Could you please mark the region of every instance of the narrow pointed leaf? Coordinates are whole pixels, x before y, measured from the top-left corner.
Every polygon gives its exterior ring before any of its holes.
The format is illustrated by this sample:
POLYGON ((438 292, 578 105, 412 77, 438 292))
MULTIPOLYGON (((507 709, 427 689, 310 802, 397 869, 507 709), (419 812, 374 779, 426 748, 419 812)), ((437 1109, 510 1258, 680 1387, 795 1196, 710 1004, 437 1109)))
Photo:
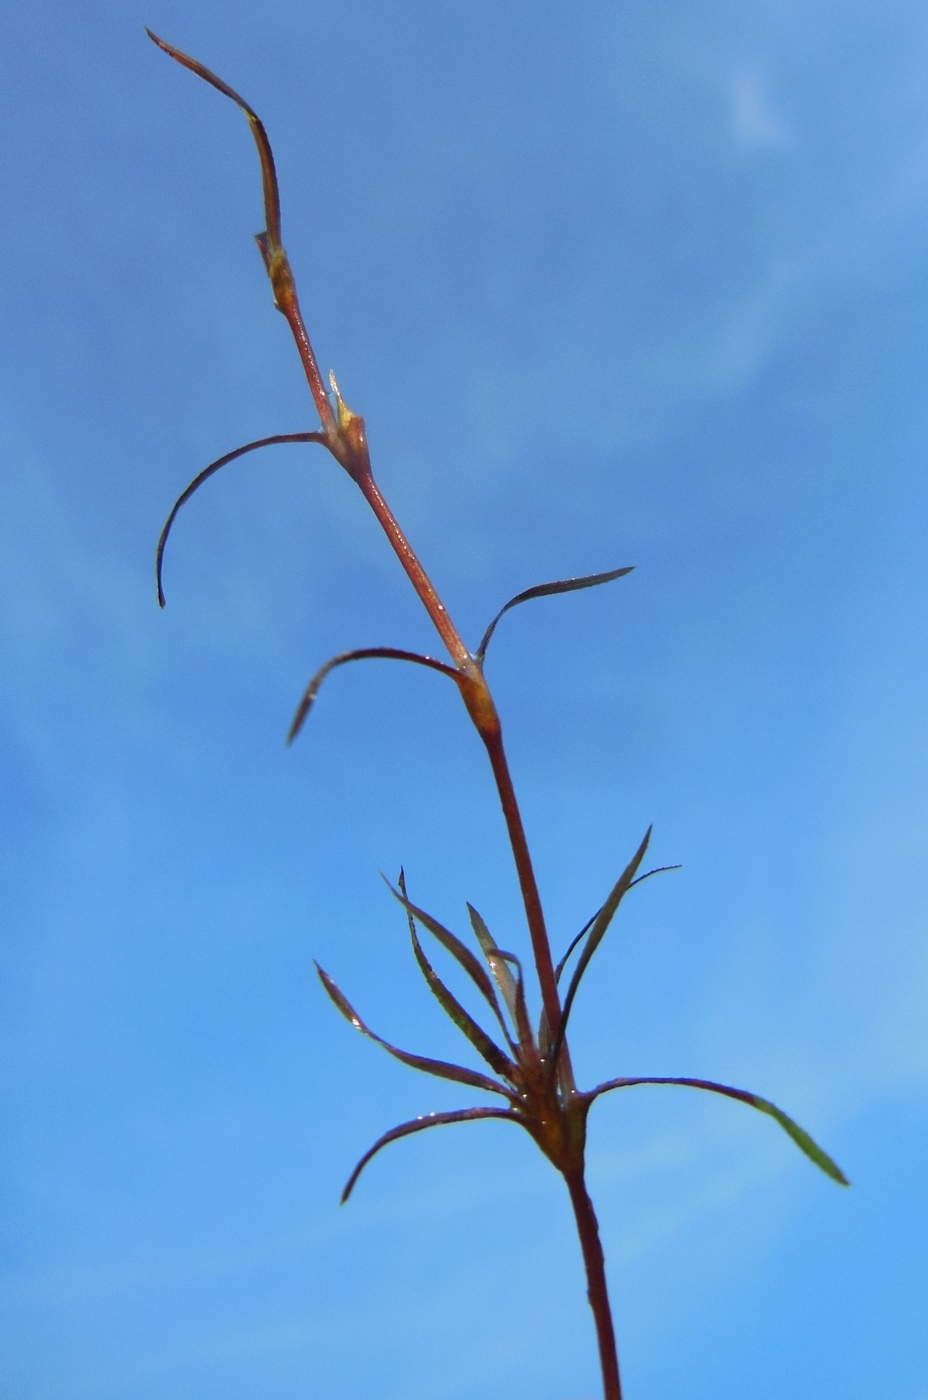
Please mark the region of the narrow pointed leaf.
POLYGON ((359 1160, 346 1184, 341 1197, 341 1205, 347 1202, 361 1173, 370 1160, 383 1148, 393 1141, 435 1127, 460 1122, 491 1118, 521 1122, 518 1115, 509 1110, 486 1107, 428 1114, 400 1125, 384 1134, 359 1160))
MULTIPOLYGON (((570 956, 593 924, 600 911, 596 912, 587 922, 580 931, 571 941, 565 953, 555 968, 555 979, 558 983, 570 956)), ((632 880, 628 887, 630 889, 658 874, 682 869, 682 865, 676 864, 655 868, 632 880)))
POLYGON ((629 888, 632 888, 649 879, 661 873, 666 873, 679 870, 683 868, 682 864, 672 864, 667 866, 657 867, 648 871, 632 880, 629 888))
POLYGON ((272 150, 263 124, 257 115, 238 93, 197 60, 162 40, 150 30, 145 29, 150 38, 161 50, 235 102, 247 117, 255 140, 261 165, 265 208, 266 240, 272 250, 281 244, 279 191, 272 150))
POLYGON ((520 1045, 529 1045, 532 1041, 531 1027, 527 1010, 521 961, 517 956, 498 947, 478 911, 468 902, 467 906, 473 929, 511 1017, 520 1045), (510 964, 516 969, 514 975, 510 964))
POLYGON ((538 598, 584 589, 606 583, 628 574, 633 571, 634 566, 627 566, 612 571, 586 576, 554 581, 529 588, 510 599, 500 610, 488 626, 474 657, 479 661, 483 661, 488 645, 499 622, 505 613, 519 604, 538 598))
POLYGON ((565 1000, 553 1052, 556 1060, 565 1036, 567 1023, 576 994, 585 971, 594 953, 601 942, 622 899, 631 886, 648 846, 652 829, 649 827, 637 851, 623 872, 610 894, 593 921, 585 944, 578 960, 565 1000))
POLYGON ((270 445, 313 442, 325 445, 325 439, 320 432, 305 432, 292 434, 279 434, 251 442, 217 459, 196 476, 178 498, 172 508, 160 535, 156 552, 156 580, 159 605, 163 608, 166 601, 162 585, 163 558, 167 540, 175 519, 180 510, 201 485, 224 466, 247 453, 270 445))
POLYGON ((517 1014, 517 995, 516 980, 505 958, 500 957, 498 948, 484 921, 478 911, 468 902, 467 907, 472 928, 505 1004, 515 1025, 517 1014))
POLYGON ((600 911, 598 910, 587 922, 579 932, 571 941, 565 953, 555 968, 555 980, 559 982, 564 969, 571 955, 577 946, 592 926, 600 911))
POLYGON ((609 1081, 599 1086, 588 1095, 590 1100, 614 1089, 644 1085, 672 1085, 693 1088, 722 1095, 742 1102, 773 1118, 811 1161, 833 1180, 844 1186, 851 1184, 835 1162, 796 1122, 769 1100, 755 1094, 711 1081, 688 1078, 646 1077, 642 1078, 623 1078, 609 1081))
POLYGON ((435 1076, 464 1084, 509 1098, 512 1093, 510 1089, 485 1075, 465 1067, 413 1054, 399 1049, 371 1030, 360 1018, 339 988, 317 963, 317 971, 324 987, 334 1004, 350 1023, 357 1029, 383 1047, 388 1053, 409 1066, 435 1076))
POLYGON ((466 971, 493 1011, 502 1029, 506 1029, 500 1006, 488 973, 468 947, 449 930, 425 911, 409 901, 404 894, 385 881, 395 896, 411 916, 427 928, 466 971))
POLYGON ((524 979, 521 961, 516 955, 496 947, 494 951, 494 958, 504 963, 512 964, 515 968, 515 1004, 514 1021, 520 1046, 529 1046, 532 1042, 532 1036, 531 1025, 528 1013, 524 988, 524 979))
POLYGON ((411 933, 413 948, 418 964, 429 987, 448 1016, 458 1027, 494 1071, 511 1082, 515 1083, 516 1067, 512 1061, 495 1043, 461 1005, 435 972, 422 949, 413 927, 411 933))
POLYGON ((436 670, 459 683, 459 674, 453 667, 425 655, 389 647, 374 647, 357 649, 342 653, 329 660, 316 672, 303 695, 288 734, 287 743, 292 743, 299 733, 314 703, 322 683, 332 670, 347 663, 364 659, 390 659, 408 662, 436 670))

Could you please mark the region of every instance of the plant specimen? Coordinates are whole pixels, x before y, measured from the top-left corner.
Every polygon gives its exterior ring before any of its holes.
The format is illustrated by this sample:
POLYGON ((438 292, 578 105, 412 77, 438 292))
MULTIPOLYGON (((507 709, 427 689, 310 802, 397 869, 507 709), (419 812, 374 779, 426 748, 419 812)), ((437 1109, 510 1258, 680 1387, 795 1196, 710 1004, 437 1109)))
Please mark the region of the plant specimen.
POLYGON ((326 663, 312 678, 297 709, 289 735, 291 742, 301 730, 323 681, 334 667, 370 658, 400 661, 436 670, 453 683, 486 750, 500 802, 523 903, 535 976, 530 991, 520 957, 500 946, 475 908, 468 906, 475 946, 470 946, 410 899, 402 871, 393 892, 406 916, 414 956, 430 991, 492 1073, 403 1051, 373 1033, 326 971, 317 969, 324 988, 345 1019, 403 1063, 428 1074, 469 1086, 494 1100, 471 1108, 426 1114, 387 1131, 359 1160, 348 1180, 341 1199, 346 1202, 364 1168, 381 1149, 398 1139, 435 1127, 482 1119, 504 1120, 524 1129, 564 1179, 574 1212, 598 1342, 605 1400, 621 1400, 622 1393, 603 1253, 594 1209, 585 1184, 585 1145, 589 1108, 604 1093, 646 1084, 687 1086, 736 1099, 773 1118, 817 1166, 838 1183, 848 1184, 840 1169, 792 1119, 764 1097, 717 1082, 681 1077, 613 1078, 587 1091, 576 1087, 566 1033, 579 986, 623 899, 634 886, 670 867, 643 869, 650 838, 650 828, 597 912, 555 963, 522 820, 505 753, 501 723, 484 670, 485 656, 499 621, 509 609, 538 598, 609 583, 631 572, 629 567, 538 585, 512 597, 491 621, 475 651, 467 647, 374 480, 363 419, 346 405, 333 374, 325 383, 301 315, 293 273, 281 239, 279 195, 271 147, 260 119, 242 98, 205 66, 150 34, 163 51, 235 102, 248 118, 261 162, 266 228, 256 237, 278 308, 290 326, 320 421, 319 430, 275 435, 241 446, 207 466, 177 499, 158 542, 156 565, 159 602, 163 607, 162 568, 165 545, 178 511, 210 476, 246 453, 278 443, 311 443, 325 447, 355 483, 380 524, 448 653, 449 661, 387 646, 343 652, 326 663), (449 953, 485 1003, 493 1034, 474 1018, 434 969, 419 937, 423 930, 449 953), (536 993, 541 1007, 529 1010, 536 993))

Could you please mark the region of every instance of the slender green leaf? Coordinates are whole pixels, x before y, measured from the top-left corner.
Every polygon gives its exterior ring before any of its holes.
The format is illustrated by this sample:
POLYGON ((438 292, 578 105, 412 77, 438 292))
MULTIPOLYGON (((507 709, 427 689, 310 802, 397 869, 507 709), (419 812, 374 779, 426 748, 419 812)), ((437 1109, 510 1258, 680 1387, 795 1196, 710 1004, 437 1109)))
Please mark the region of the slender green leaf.
POLYGON ((502 995, 516 1031, 519 1044, 528 1046, 532 1041, 532 1032, 527 1010, 521 961, 517 956, 498 947, 478 911, 468 903, 467 906, 474 931, 492 973, 502 995), (510 967, 510 963, 515 967, 515 976, 510 967))
MULTIPOLYGON (((571 955, 580 942, 591 927, 600 911, 598 910, 587 922, 580 931, 571 941, 565 953, 555 968, 555 980, 558 982, 571 955)), ((631 889, 655 875, 681 869, 682 865, 674 864, 655 868, 632 880, 627 888, 631 889)))
POLYGON ((518 1038, 520 1045, 527 1046, 532 1043, 531 1023, 528 1014, 524 986, 524 978, 521 961, 516 955, 498 948, 495 951, 495 958, 511 964, 515 967, 515 1009, 514 1020, 518 1038))
POLYGON ((506 959, 500 956, 500 951, 479 912, 468 901, 467 906, 470 919, 475 935, 514 1024, 517 1016, 517 994, 516 981, 506 959))
POLYGON ((392 659, 416 664, 438 671, 459 683, 459 674, 454 668, 429 656, 390 647, 359 648, 342 653, 332 658, 317 671, 304 692, 288 734, 287 743, 292 743, 300 732, 324 680, 333 669, 347 663, 364 659, 392 659))
POLYGON ((483 1074, 465 1067, 409 1053, 399 1049, 371 1030, 360 1018, 339 988, 322 968, 316 963, 317 972, 324 987, 334 1004, 350 1023, 357 1029, 380 1045, 390 1054, 410 1067, 438 1077, 469 1085, 473 1087, 511 1098, 512 1090, 483 1074))
POLYGON ((428 1114, 400 1125, 384 1134, 359 1160, 346 1184, 341 1197, 342 1205, 347 1202, 360 1175, 369 1161, 386 1145, 403 1137, 435 1127, 453 1123, 492 1118, 522 1123, 521 1117, 509 1110, 481 1107, 469 1109, 428 1114))
POLYGON ((529 600, 578 590, 596 586, 612 581, 628 574, 633 571, 634 566, 627 566, 612 571, 586 576, 554 581, 532 587, 514 596, 500 610, 488 626, 474 657, 480 662, 483 661, 488 645, 499 622, 505 613, 516 606, 529 600))
POLYGON ((411 935, 414 952, 419 966, 428 985, 445 1012, 492 1068, 503 1077, 515 1084, 517 1072, 514 1064, 461 1005, 435 972, 424 953, 413 926, 411 935))
POLYGON ((384 877, 389 888, 410 915, 428 929, 465 970, 486 1000, 504 1031, 506 1027, 492 983, 485 969, 471 950, 449 930, 425 911, 411 902, 401 891, 394 888, 384 877))
POLYGON ((553 1054, 556 1061, 565 1036, 567 1023, 576 994, 585 971, 593 955, 601 942, 622 899, 631 886, 648 846, 652 829, 650 825, 637 851, 625 869, 605 902, 594 919, 585 944, 581 953, 566 996, 554 1046, 553 1054))
POLYGON ((645 1077, 615 1079, 600 1085, 587 1096, 591 1101, 600 1095, 615 1089, 643 1085, 672 1085, 693 1088, 726 1096, 744 1103, 773 1118, 811 1161, 833 1180, 844 1186, 851 1184, 833 1159, 819 1147, 807 1132, 772 1102, 758 1095, 715 1082, 691 1078, 645 1077))
POLYGON ((201 485, 224 466, 247 453, 270 445, 313 442, 325 445, 325 437, 317 431, 292 434, 280 434, 254 441, 236 449, 213 462, 195 477, 174 503, 160 535, 156 551, 155 571, 159 606, 163 608, 166 602, 162 584, 163 560, 167 540, 175 519, 180 510, 201 485))

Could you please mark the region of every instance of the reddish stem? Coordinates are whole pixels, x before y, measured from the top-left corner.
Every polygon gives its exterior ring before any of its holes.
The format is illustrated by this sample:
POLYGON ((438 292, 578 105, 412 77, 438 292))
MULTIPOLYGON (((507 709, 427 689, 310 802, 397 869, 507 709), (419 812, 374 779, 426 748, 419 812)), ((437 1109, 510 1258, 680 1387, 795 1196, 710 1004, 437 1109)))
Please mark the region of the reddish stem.
MULTIPOLYGON (((501 729, 497 721, 495 731, 480 732, 489 756, 505 820, 517 871, 530 934, 544 1010, 552 1043, 556 1037, 561 1015, 561 1008, 550 945, 536 879, 519 807, 503 745, 501 729)), ((569 1057, 564 1046, 560 1059, 562 1082, 568 1089, 573 1087, 569 1057)))
POLYGON ((336 433, 336 419, 303 318, 290 265, 282 247, 270 248, 267 239, 259 237, 257 241, 265 261, 274 292, 276 305, 287 321, 296 344, 323 428, 327 435, 336 433))
MULTIPOLYGON (((561 1009, 550 946, 536 878, 517 800, 503 746, 500 721, 482 670, 466 647, 433 585, 418 560, 369 470, 355 477, 458 669, 466 679, 462 689, 468 710, 486 746, 498 792, 514 858, 528 924, 544 1009, 553 1040, 560 1021, 561 1009)), ((561 1060, 571 1088, 569 1057, 561 1060)))
MULTIPOLYGON (((337 412, 333 407, 305 326, 289 261, 281 242, 279 197, 273 155, 263 124, 247 103, 230 87, 199 62, 148 33, 160 48, 234 101, 248 116, 261 161, 267 230, 257 240, 272 286, 276 305, 289 324, 319 415, 326 445, 362 491, 453 660, 466 708, 487 749, 510 841, 529 929, 550 1044, 557 1043, 562 1012, 543 910, 521 816, 503 746, 500 721, 479 660, 468 650, 372 476, 363 420, 345 406, 332 376, 337 412)), ((582 1134, 567 1167, 549 1152, 565 1179, 571 1196, 587 1274, 589 1299, 596 1323, 606 1400, 622 1400, 618 1364, 606 1283, 604 1258, 595 1214, 584 1184, 582 1134)), ((559 1105, 552 1104, 556 1123, 580 1122, 571 1111, 580 1107, 566 1045, 562 1044, 558 1065, 559 1105)), ((547 1089, 556 1097, 557 1087, 548 1080, 547 1089)))
POLYGON ((604 1385, 604 1400, 622 1400, 622 1395, 615 1337, 607 1286, 604 1255, 601 1243, 596 1215, 585 1185, 582 1165, 579 1169, 564 1172, 574 1211, 587 1277, 587 1296, 594 1316, 604 1385))
POLYGON ((470 676, 479 669, 453 623, 444 605, 404 534, 369 470, 355 478, 359 487, 381 526, 456 666, 464 674, 470 676))
MULTIPOLYGON (((553 1040, 562 1015, 550 946, 540 896, 520 811, 503 746, 500 721, 489 688, 479 665, 466 647, 440 598, 401 529, 369 470, 355 477, 458 669, 466 679, 462 690, 469 713, 486 746, 498 792, 514 858, 525 910, 544 1009, 553 1040)), ((562 1052, 562 1083, 573 1088, 569 1058, 562 1052)))

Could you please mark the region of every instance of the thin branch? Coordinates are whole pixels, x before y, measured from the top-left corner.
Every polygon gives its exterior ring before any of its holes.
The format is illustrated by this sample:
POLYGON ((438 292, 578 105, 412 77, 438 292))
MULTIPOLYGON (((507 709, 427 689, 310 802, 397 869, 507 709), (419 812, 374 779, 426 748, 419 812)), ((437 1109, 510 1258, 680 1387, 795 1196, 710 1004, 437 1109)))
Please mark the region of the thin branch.
MULTIPOLYGON (((530 936, 544 1012, 548 1025, 556 1027, 562 1022, 561 1006, 544 915, 530 851, 502 740, 502 734, 499 730, 494 733, 482 734, 493 771, 515 863, 530 936)), ((560 1069, 566 1093, 574 1089, 569 1054, 561 1057, 560 1069)))

